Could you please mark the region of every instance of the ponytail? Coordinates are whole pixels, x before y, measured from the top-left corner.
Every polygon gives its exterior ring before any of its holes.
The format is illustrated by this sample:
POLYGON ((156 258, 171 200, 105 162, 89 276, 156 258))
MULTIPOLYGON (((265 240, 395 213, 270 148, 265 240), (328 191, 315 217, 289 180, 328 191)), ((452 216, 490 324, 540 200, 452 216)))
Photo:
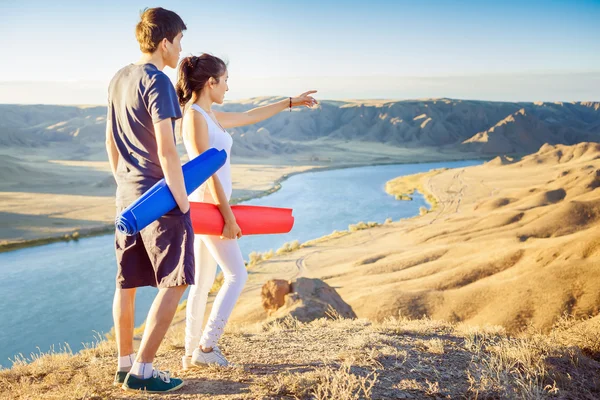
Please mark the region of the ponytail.
POLYGON ((189 57, 185 57, 180 63, 178 75, 178 80, 176 86, 176 91, 179 103, 182 108, 183 109, 187 103, 191 100, 193 92, 190 83, 189 77, 193 69, 193 58, 196 56, 191 56, 189 57))

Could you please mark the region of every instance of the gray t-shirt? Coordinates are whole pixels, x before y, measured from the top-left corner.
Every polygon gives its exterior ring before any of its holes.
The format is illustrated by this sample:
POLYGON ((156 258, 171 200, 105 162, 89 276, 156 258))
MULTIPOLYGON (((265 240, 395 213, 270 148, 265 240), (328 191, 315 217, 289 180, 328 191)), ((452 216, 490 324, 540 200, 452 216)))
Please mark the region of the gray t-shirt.
POLYGON ((117 207, 126 207, 156 183, 164 177, 158 156, 156 139, 153 124, 168 118, 174 121, 182 117, 175 90, 168 76, 151 64, 136 65, 131 64, 118 71, 109 84, 108 99, 107 123, 112 132, 119 154, 116 178, 117 183, 116 202, 117 207))

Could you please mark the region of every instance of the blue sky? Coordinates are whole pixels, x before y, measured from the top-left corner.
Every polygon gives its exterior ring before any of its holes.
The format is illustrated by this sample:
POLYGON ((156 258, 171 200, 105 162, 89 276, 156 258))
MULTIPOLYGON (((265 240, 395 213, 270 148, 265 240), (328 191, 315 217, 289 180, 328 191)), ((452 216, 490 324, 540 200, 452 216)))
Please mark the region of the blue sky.
MULTIPOLYGON (((255 1, 170 1, 163 6, 179 13, 188 26, 183 42, 183 55, 207 51, 229 60, 231 99, 269 95, 286 95, 292 92, 316 87, 320 98, 406 98, 438 96, 500 100, 600 100, 600 1, 361 1, 255 1)), ((0 102, 45 103, 103 103, 107 82, 119 68, 138 59, 139 52, 133 31, 143 7, 158 5, 135 1, 114 1, 88 2, 74 1, 48 2, 22 0, 18 2, 0 2, 0 43, 4 60, 0 68, 0 102)))

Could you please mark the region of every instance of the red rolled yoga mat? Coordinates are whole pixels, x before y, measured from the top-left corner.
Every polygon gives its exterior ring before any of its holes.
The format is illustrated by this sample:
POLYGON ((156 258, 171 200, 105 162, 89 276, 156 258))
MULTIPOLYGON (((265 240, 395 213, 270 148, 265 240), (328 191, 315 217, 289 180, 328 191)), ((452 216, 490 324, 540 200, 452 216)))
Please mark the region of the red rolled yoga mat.
MULTIPOLYGON (((292 214, 293 209, 258 206, 240 205, 233 205, 231 207, 243 235, 272 234, 290 233, 294 223, 294 218, 292 214)), ((192 224, 195 234, 214 235, 221 235, 224 227, 224 220, 217 206, 213 204, 198 202, 190 202, 192 224)))

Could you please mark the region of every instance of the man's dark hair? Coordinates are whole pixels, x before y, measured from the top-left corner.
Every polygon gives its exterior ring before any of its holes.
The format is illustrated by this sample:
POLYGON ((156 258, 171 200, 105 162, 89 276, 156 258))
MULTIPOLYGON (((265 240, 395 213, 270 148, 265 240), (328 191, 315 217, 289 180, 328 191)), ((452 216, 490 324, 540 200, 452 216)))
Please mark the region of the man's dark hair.
POLYGON ((136 28, 136 37, 140 46, 140 50, 144 53, 154 53, 157 49, 161 41, 165 38, 172 43, 175 37, 181 32, 187 29, 182 19, 174 12, 158 7, 156 8, 147 8, 141 14, 141 19, 136 28))

